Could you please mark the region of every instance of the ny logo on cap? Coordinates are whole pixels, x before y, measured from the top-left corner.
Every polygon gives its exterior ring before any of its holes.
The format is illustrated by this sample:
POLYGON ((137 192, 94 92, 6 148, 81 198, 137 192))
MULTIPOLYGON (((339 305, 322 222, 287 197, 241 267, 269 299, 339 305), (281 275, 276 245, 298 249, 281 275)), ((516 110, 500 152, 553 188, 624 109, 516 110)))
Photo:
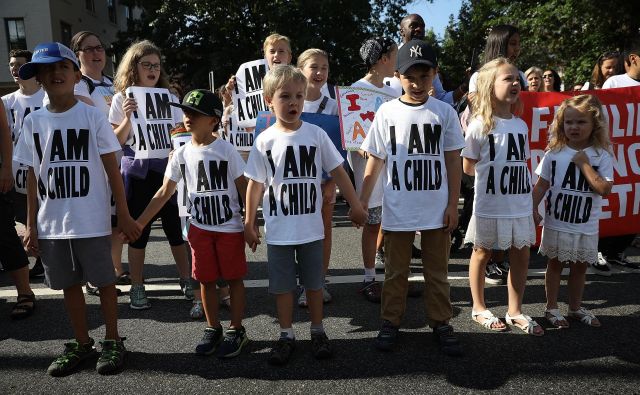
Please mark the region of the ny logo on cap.
POLYGON ((412 57, 422 57, 421 49, 423 49, 418 45, 414 45, 416 46, 411 47, 409 56, 412 57))
POLYGON ((192 91, 189 95, 186 100, 187 103, 198 106, 200 102, 200 100, 204 97, 204 93, 197 91, 192 91))

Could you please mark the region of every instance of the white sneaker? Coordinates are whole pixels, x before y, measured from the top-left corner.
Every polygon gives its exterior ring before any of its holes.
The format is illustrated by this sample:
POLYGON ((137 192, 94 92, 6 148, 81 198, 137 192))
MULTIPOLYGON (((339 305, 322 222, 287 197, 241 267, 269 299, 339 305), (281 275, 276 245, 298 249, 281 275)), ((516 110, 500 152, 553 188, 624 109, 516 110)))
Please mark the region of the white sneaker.
POLYGON ((323 287, 323 303, 330 303, 332 300, 332 296, 328 291, 326 283, 323 287))
POLYGON ((308 307, 307 299, 306 295, 306 291, 304 287, 300 285, 299 289, 300 295, 299 293, 298 302, 298 306, 301 307, 308 307))
POLYGON ((199 319, 203 318, 204 314, 202 302, 200 301, 194 301, 194 302, 190 311, 190 317, 193 319, 199 319))
POLYGON ((602 253, 598 252, 598 261, 592 264, 590 269, 593 274, 595 274, 603 276, 611 276, 611 270, 606 258, 604 257, 602 253))

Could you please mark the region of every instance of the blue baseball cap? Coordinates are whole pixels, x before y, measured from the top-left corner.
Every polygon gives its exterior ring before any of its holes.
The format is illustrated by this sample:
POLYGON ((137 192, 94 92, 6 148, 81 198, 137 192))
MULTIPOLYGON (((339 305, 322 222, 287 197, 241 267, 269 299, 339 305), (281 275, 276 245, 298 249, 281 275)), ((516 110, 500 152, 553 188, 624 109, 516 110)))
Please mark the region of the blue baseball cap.
POLYGON ((60 43, 56 42, 40 43, 35 47, 31 61, 21 66, 19 70, 19 77, 23 80, 27 80, 33 78, 37 71, 37 64, 49 64, 58 62, 67 59, 74 63, 74 64, 79 70, 79 62, 72 50, 60 43))

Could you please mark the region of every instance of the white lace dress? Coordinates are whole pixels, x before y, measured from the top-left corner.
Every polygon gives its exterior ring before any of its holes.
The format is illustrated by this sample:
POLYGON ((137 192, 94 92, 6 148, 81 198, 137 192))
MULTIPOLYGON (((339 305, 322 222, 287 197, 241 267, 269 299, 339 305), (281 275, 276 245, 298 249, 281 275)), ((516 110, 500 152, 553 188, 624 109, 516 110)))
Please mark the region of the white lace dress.
POLYGON ((573 263, 577 262, 594 263, 598 260, 598 234, 591 235, 572 233, 554 230, 544 227, 540 244, 539 253, 552 259, 555 258, 562 262, 568 262, 573 263))
POLYGON ((532 215, 514 218, 491 218, 479 217, 474 214, 470 221, 465 238, 465 244, 472 243, 475 248, 479 248, 501 250, 507 250, 512 247, 519 249, 530 246, 535 244, 536 240, 535 225, 532 215))

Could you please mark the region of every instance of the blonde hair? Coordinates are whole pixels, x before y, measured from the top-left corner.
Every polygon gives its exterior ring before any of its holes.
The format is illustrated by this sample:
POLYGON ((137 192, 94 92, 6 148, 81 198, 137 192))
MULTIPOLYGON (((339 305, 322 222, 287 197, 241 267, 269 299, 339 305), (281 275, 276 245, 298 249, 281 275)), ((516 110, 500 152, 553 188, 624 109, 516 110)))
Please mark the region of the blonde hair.
POLYGON ((525 71, 525 78, 528 78, 530 74, 535 73, 539 75, 542 80, 542 78, 543 70, 538 67, 534 66, 531 67, 525 71))
MULTIPOLYGON (((510 65, 515 67, 511 61, 503 57, 499 57, 485 64, 478 72, 477 87, 477 91, 474 100, 474 106, 473 115, 480 118, 483 126, 482 132, 488 135, 495 126, 495 122, 493 118, 495 94, 494 92, 495 84, 499 68, 505 65, 510 65)), ((520 113, 522 109, 522 104, 519 98, 513 106, 511 110, 514 114, 520 113)))
POLYGON ((269 45, 273 45, 278 42, 280 41, 284 41, 286 43, 289 50, 289 53, 291 53, 291 49, 290 40, 287 36, 281 35, 277 33, 273 33, 266 38, 263 45, 263 51, 266 55, 267 48, 269 45))
POLYGON ((307 62, 309 62, 311 58, 317 56, 321 56, 325 57, 328 62, 329 56, 327 52, 323 50, 315 48, 311 48, 306 50, 300 54, 297 60, 297 67, 301 69, 305 66, 307 62))
MULTIPOLYGON (((137 70, 137 65, 141 58, 145 56, 155 54, 162 60, 161 52, 159 48, 149 40, 143 40, 132 44, 127 50, 118 66, 114 81, 114 90, 117 92, 124 92, 127 87, 135 85, 139 82, 139 76, 137 70)), ((160 75, 155 87, 168 89, 170 86, 167 76, 161 67, 160 75)))
POLYGON ((565 113, 568 108, 572 108, 581 113, 590 115, 593 125, 593 129, 589 138, 589 142, 595 148, 604 150, 611 153, 612 145, 609 136, 608 125, 604 115, 601 102, 595 95, 578 95, 563 101, 556 113, 552 124, 550 128, 550 138, 547 150, 558 151, 567 145, 567 139, 564 128, 565 113))
POLYGON ((306 91, 307 80, 301 70, 296 67, 289 65, 282 65, 269 70, 265 76, 263 82, 263 94, 265 97, 272 98, 277 90, 291 81, 303 83, 306 91))

